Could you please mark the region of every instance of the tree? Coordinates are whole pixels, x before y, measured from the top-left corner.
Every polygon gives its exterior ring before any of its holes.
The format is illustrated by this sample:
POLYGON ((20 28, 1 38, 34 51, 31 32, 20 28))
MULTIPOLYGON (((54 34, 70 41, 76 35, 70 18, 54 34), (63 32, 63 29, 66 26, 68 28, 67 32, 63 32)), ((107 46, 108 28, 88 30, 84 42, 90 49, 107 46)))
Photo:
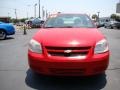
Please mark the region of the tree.
POLYGON ((19 20, 14 18, 12 18, 11 21, 12 23, 16 23, 20 21, 19 20))
POLYGON ((92 19, 97 20, 98 19, 98 15, 94 14, 92 15, 92 19))
POLYGON ((117 21, 120 21, 120 16, 117 15, 116 18, 117 21))
POLYGON ((120 16, 115 14, 111 14, 110 18, 114 20, 120 21, 120 16))
POLYGON ((115 20, 117 16, 116 14, 112 14, 110 17, 110 18, 115 20))
POLYGON ((23 18, 19 20, 22 22, 26 22, 24 21, 27 20, 27 18, 23 18))

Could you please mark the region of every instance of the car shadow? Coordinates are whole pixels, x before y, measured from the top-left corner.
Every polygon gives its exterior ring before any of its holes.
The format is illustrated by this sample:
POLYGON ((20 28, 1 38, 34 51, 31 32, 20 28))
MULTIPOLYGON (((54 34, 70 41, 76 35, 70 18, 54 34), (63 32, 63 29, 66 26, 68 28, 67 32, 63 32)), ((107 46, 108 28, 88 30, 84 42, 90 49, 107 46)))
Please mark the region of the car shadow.
POLYGON ((6 40, 14 39, 14 37, 6 37, 5 41, 6 40))
POLYGON ((3 40, 0 41, 2 41, 14 39, 14 37, 7 37, 3 40))
POLYGON ((30 70, 27 71, 27 77, 26 75, 25 81, 26 85, 34 89, 41 90, 100 90, 105 87, 106 83, 107 83, 106 79, 106 75, 105 74, 97 75, 99 76, 85 77, 59 77, 47 76, 39 75, 34 73, 30 70))

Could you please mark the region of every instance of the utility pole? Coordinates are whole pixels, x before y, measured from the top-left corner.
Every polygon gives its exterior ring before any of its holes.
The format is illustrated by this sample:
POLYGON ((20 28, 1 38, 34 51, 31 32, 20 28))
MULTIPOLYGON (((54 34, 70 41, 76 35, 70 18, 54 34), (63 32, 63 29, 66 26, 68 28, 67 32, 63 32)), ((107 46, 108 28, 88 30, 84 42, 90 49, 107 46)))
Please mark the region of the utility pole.
POLYGON ((17 21, 17 13, 15 8, 15 15, 17 21))
POLYGON ((40 0, 39 1, 39 18, 41 18, 40 13, 40 0))
POLYGON ((36 19, 36 8, 37 4, 34 4, 34 7, 35 11, 34 9, 35 13, 34 11, 35 16, 34 16, 36 19))
POLYGON ((48 17, 48 11, 46 9, 46 20, 48 17))
POLYGON ((8 11, 8 19, 10 16, 9 15, 10 13, 8 11))
POLYGON ((27 14, 27 20, 29 18, 28 15, 28 11, 27 14))
POLYGON ((42 6, 42 18, 44 21, 45 13, 44 6, 42 6))

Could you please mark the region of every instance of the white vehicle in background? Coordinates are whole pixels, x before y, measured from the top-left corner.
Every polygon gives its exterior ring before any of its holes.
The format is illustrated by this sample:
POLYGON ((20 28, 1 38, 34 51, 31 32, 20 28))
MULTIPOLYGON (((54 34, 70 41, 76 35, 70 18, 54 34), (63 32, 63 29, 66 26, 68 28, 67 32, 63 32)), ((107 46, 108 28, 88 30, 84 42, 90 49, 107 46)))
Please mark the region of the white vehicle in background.
POLYGON ((106 22, 104 26, 106 28, 110 28, 111 29, 116 28, 120 29, 120 21, 113 20, 109 20, 111 21, 106 22))

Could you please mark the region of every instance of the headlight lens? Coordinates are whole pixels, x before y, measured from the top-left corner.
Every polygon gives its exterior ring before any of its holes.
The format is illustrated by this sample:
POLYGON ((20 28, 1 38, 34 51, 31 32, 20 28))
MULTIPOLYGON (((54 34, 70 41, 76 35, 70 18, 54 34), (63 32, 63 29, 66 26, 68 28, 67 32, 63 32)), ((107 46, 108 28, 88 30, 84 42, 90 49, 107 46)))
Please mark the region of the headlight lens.
POLYGON ((33 39, 31 41, 30 39, 29 46, 29 50, 36 53, 42 53, 42 47, 40 43, 33 39))
POLYGON ((102 53, 103 53, 109 50, 107 40, 105 39, 102 40, 96 43, 96 45, 94 51, 95 54, 102 53))

